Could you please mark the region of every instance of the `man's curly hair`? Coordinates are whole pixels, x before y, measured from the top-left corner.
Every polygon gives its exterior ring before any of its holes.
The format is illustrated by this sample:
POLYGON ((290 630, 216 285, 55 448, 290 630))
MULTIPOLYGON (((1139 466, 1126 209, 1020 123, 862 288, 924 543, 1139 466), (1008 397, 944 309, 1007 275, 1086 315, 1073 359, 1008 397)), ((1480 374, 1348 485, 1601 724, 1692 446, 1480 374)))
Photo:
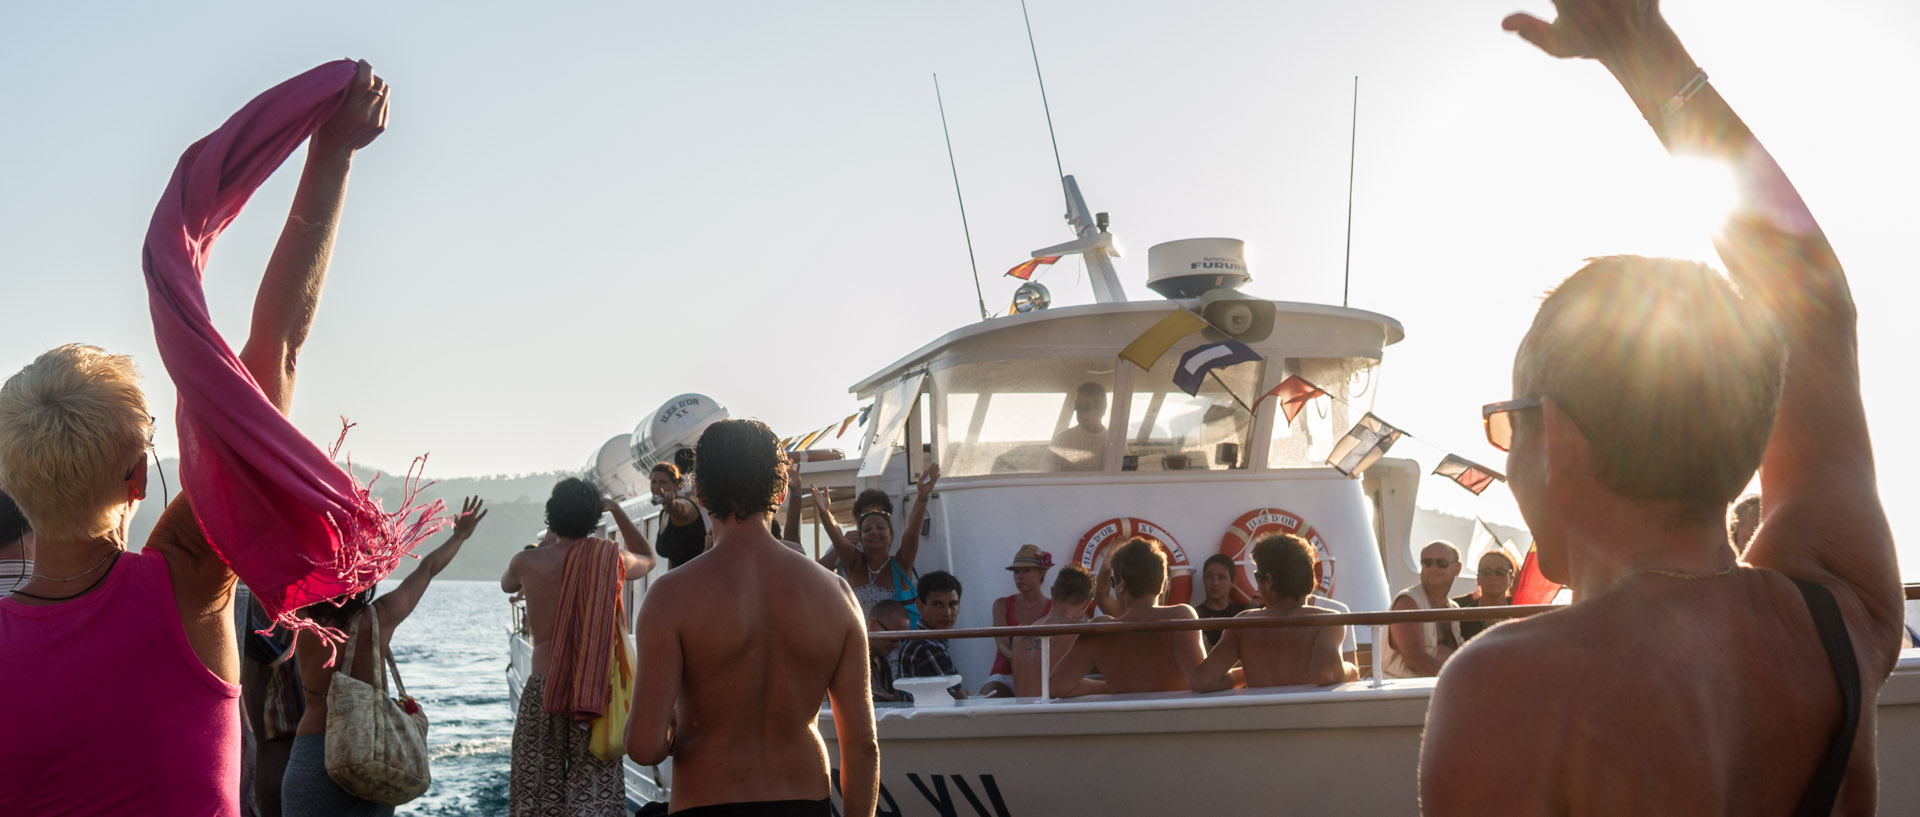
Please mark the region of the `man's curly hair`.
POLYGON ((702 505, 716 519, 742 521, 777 509, 787 491, 789 462, 778 445, 778 439, 768 426, 756 420, 726 420, 711 425, 703 432, 696 448, 695 482, 697 495, 702 505))

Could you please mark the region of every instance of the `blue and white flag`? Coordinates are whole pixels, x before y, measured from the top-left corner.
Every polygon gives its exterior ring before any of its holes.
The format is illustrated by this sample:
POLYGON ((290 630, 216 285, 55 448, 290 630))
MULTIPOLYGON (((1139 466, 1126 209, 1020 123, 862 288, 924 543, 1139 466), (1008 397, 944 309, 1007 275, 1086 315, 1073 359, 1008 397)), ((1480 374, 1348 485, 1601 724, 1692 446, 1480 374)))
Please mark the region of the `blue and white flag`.
POLYGON ((1172 378, 1174 384, 1191 396, 1196 395, 1207 373, 1219 368, 1262 359, 1259 354, 1244 344, 1234 340, 1225 340, 1196 347, 1182 356, 1172 378))

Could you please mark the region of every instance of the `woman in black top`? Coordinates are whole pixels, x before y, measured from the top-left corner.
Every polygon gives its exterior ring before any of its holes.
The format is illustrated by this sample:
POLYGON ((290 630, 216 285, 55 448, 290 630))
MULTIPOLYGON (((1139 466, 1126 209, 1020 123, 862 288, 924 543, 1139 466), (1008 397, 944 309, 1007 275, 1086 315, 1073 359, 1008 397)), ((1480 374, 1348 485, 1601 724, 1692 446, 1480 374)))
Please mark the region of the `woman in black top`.
MULTIPOLYGON (((1473 592, 1453 599, 1460 607, 1501 606, 1512 604, 1511 595, 1517 571, 1517 565, 1512 555, 1497 546, 1481 556, 1477 567, 1477 587, 1473 592)), ((1496 622, 1480 620, 1476 621, 1459 621, 1459 627, 1463 643, 1496 622)))
POLYGON ((674 464, 663 462, 654 466, 650 474, 650 489, 656 500, 663 508, 661 528, 655 538, 655 551, 668 560, 670 570, 682 565, 703 553, 706 547, 707 532, 704 518, 691 499, 681 495, 682 487, 681 473, 674 464))

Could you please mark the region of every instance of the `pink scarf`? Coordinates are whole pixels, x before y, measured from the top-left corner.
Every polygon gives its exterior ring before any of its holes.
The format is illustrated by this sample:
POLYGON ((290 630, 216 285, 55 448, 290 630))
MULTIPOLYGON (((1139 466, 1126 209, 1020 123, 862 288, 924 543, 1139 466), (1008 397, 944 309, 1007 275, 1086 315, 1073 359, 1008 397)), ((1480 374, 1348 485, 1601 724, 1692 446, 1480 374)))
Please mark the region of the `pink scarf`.
POLYGON ((401 510, 391 513, 333 459, 340 443, 326 452, 300 434, 272 404, 210 322, 201 278, 213 241, 240 211, 257 187, 344 102, 356 63, 344 60, 320 65, 265 92, 184 152, 152 218, 142 257, 159 353, 177 389, 181 479, 207 541, 255 595, 274 622, 337 642, 342 635, 297 615, 301 607, 368 588, 391 572, 422 539, 446 525, 443 502, 415 505, 419 482, 410 468, 401 510))

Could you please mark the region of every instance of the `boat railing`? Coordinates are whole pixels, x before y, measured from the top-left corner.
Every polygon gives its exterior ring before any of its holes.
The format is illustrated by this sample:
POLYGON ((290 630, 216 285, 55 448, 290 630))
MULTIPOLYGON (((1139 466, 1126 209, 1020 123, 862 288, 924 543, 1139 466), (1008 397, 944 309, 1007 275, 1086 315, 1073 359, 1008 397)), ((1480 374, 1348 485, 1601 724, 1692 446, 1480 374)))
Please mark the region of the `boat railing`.
MULTIPOLYGON (((1435 623, 1469 621, 1495 621, 1522 618, 1561 608, 1565 605, 1543 605, 1515 605, 1419 610, 1342 613, 1280 617, 1246 616, 1226 618, 1149 621, 1093 621, 1077 624, 1025 625, 886 632, 884 638, 896 640, 939 640, 1028 636, 1040 636, 1041 667, 1051 667, 1051 636, 1094 634, 1112 634, 1340 626, 1370 626, 1373 646, 1384 642, 1386 626, 1405 623, 1435 623)), ((1370 661, 1369 685, 1375 689, 1384 685, 1379 660, 1370 661)), ((1904 584, 1903 595, 1906 600, 1920 600, 1920 584, 1904 584)), ((1041 700, 1051 700, 1049 673, 1041 673, 1041 700)))

